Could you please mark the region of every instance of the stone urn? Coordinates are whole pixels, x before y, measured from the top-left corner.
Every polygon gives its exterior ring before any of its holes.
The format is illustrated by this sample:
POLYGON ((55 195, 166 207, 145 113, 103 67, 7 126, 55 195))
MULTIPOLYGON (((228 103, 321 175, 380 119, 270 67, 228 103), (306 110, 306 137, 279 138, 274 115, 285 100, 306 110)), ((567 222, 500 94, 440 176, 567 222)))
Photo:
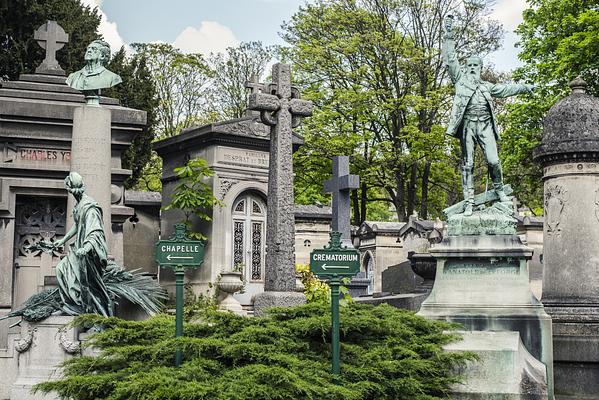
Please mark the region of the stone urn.
POLYGON ((415 274, 423 278, 423 282, 415 288, 415 293, 430 293, 432 289, 435 279, 437 264, 436 259, 429 253, 423 253, 409 252, 408 257, 411 263, 411 268, 415 274))
POLYGON ((220 303, 218 307, 219 310, 232 312, 239 315, 245 316, 246 312, 244 311, 240 302, 233 297, 233 294, 239 291, 244 287, 244 283, 242 279, 242 272, 225 271, 220 273, 220 280, 218 283, 218 287, 221 292, 226 294, 226 296, 220 303))

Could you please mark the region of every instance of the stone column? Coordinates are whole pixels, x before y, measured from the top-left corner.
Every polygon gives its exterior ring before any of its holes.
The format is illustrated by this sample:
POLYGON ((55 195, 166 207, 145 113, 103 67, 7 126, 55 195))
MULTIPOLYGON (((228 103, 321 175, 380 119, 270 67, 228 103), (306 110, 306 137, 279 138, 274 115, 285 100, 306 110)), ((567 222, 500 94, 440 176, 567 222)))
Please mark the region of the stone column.
POLYGON ((571 95, 557 102, 548 112, 545 118, 542 143, 534 150, 535 160, 543 166, 544 180, 544 202, 543 261, 544 267, 542 301, 553 322, 553 335, 555 382, 555 390, 560 399, 578 399, 595 398, 599 390, 599 99, 586 94, 586 83, 578 77, 570 83, 572 90, 571 95))
MULTIPOLYGON (((86 188, 86 193, 97 201, 102 209, 107 243, 110 247, 111 241, 111 111, 105 108, 85 105, 74 110, 71 155, 71 170, 79 173, 83 178, 86 188)), ((69 196, 68 210, 72 210, 74 205, 73 197, 69 196)), ((69 213, 67 224, 69 227, 72 223, 72 214, 69 213)))

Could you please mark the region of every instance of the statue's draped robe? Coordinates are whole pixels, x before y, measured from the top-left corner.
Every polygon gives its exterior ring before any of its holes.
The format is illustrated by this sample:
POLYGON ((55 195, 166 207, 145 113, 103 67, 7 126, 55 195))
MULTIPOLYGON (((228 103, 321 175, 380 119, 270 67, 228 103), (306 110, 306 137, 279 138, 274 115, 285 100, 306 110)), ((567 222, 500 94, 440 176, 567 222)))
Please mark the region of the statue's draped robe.
POLYGON ((102 278, 103 272, 107 265, 106 241, 103 224, 102 210, 92 198, 84 194, 81 200, 73 209, 74 222, 77 228, 76 238, 71 244, 66 256, 62 259, 56 267, 56 276, 58 281, 59 291, 63 304, 63 311, 69 315, 77 315, 87 313, 95 313, 106 316, 112 315, 112 302, 102 278), (92 249, 84 256, 77 256, 76 251, 86 245, 92 249))

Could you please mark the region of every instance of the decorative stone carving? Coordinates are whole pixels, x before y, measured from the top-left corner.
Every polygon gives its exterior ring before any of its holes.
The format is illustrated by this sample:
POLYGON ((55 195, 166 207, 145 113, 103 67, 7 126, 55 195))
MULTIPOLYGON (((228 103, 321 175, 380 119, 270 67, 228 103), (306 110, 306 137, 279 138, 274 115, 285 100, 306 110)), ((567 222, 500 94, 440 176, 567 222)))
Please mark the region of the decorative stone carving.
POLYGON ((545 203, 547 234, 551 236, 555 235, 557 237, 561 237, 561 228, 560 223, 565 203, 568 200, 569 196, 568 192, 560 185, 549 185, 546 190, 545 195, 545 203))
POLYGON ((221 201, 225 199, 224 198, 233 185, 234 185, 239 182, 237 180, 229 179, 220 179, 219 197, 221 201))
POLYGON ((69 354, 79 354, 81 350, 80 342, 76 341, 73 341, 68 338, 66 329, 61 329, 59 332, 59 343, 65 352, 69 354))
POLYGON ((37 328, 29 328, 28 331, 27 336, 15 342, 14 347, 17 352, 22 353, 26 351, 30 348, 33 341, 34 334, 37 330, 37 328))

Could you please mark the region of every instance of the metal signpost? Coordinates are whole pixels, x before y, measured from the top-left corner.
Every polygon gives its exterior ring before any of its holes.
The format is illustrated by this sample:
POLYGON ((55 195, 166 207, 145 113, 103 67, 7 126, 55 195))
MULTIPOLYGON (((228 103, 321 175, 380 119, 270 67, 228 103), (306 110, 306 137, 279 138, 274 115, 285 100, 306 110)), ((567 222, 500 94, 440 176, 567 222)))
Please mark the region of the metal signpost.
MULTIPOLYGON (((155 254, 155 261, 162 267, 168 267, 173 269, 176 277, 176 328, 175 337, 179 337, 183 335, 183 289, 185 268, 199 268, 203 262, 205 242, 192 240, 187 237, 187 227, 183 224, 175 224, 175 234, 169 240, 161 240, 156 243, 155 254)), ((177 349, 175 359, 175 366, 179 367, 182 360, 182 354, 180 349, 177 349)))
POLYGON ((329 279, 329 284, 331 288, 332 337, 331 341, 332 347, 332 372, 335 376, 340 374, 340 351, 339 328, 339 288, 342 278, 351 277, 357 274, 360 269, 359 252, 355 249, 342 246, 341 241, 341 233, 334 231, 330 233, 330 244, 322 249, 314 250, 310 256, 310 271, 322 279, 329 279))

